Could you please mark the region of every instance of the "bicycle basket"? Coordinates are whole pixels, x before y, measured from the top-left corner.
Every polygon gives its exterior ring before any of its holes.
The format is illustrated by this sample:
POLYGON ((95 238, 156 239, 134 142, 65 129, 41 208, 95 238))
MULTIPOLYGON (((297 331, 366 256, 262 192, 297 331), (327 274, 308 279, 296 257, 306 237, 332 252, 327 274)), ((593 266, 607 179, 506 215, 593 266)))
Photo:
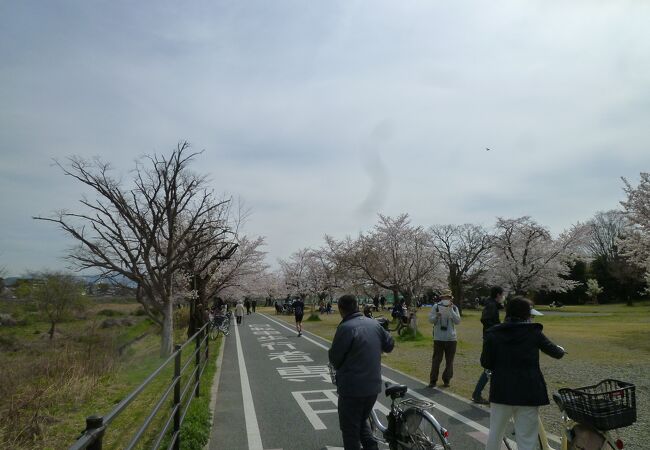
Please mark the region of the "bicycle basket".
POLYGON ((598 384, 574 389, 563 388, 558 391, 565 408, 566 414, 574 421, 591 426, 599 430, 605 431, 629 426, 637 420, 636 407, 635 388, 633 384, 612 379, 605 379, 598 384))

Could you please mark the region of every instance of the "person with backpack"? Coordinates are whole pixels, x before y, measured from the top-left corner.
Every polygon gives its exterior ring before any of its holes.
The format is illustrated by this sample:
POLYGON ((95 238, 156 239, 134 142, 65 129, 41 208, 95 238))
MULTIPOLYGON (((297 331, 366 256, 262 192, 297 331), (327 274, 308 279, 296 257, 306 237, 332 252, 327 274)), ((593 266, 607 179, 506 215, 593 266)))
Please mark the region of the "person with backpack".
MULTIPOLYGON (((480 319, 483 325, 483 339, 485 339, 485 335, 488 329, 501 323, 499 316, 499 310, 503 309, 503 304, 505 297, 503 288, 499 286, 495 286, 491 288, 490 297, 484 301, 484 307, 480 319)), ((490 402, 483 398, 482 393, 490 377, 485 369, 481 374, 472 395, 472 400, 474 403, 486 405, 490 402)))
POLYGON ((294 310, 294 314, 296 323, 296 328, 298 332, 298 337, 302 336, 302 323, 304 312, 304 306, 305 308, 304 300, 304 296, 302 295, 294 301, 292 305, 294 310))
POLYGON ((457 306, 453 304, 451 291, 447 290, 441 296, 442 300, 434 305, 429 316, 429 322, 434 324, 433 333, 433 342, 434 346, 430 376, 429 388, 435 387, 437 382, 441 363, 444 355, 445 361, 445 368, 442 375, 442 380, 445 387, 449 387, 451 378, 453 377, 453 363, 457 346, 457 337, 455 328, 461 321, 460 314, 457 306))

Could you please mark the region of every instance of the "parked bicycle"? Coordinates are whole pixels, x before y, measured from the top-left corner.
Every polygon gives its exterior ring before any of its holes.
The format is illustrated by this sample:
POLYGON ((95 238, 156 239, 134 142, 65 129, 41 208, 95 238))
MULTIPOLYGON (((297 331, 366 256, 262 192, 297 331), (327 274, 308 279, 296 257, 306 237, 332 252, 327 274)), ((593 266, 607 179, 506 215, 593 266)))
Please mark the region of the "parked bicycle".
POLYGON ((229 334, 232 315, 232 312, 229 311, 222 315, 214 315, 211 320, 211 324, 209 333, 210 339, 214 340, 218 337, 220 333, 227 336, 229 334))
MULTIPOLYGON (((562 414, 561 450, 619 450, 624 449, 624 444, 621 438, 610 431, 629 426, 635 422, 637 417, 636 409, 635 388, 633 384, 611 379, 606 379, 595 385, 572 389, 565 388, 554 394, 553 398, 562 414)), ((548 450, 553 448, 549 445, 545 429, 540 419, 539 427, 538 444, 538 450, 548 450)), ((508 450, 513 449, 504 437, 504 442, 508 450)))
POLYGON ((411 398, 397 401, 405 396, 408 390, 408 386, 386 383, 385 395, 391 397, 391 408, 385 423, 380 420, 375 410, 372 411, 368 420, 375 439, 388 445, 391 450, 450 450, 451 446, 448 440, 448 431, 440 425, 430 411, 434 404, 430 402, 411 398))
POLYGON ((402 336, 409 331, 409 320, 408 316, 403 316, 395 318, 392 322, 387 319, 381 315, 373 317, 381 324, 383 328, 390 332, 396 332, 400 336, 402 336))

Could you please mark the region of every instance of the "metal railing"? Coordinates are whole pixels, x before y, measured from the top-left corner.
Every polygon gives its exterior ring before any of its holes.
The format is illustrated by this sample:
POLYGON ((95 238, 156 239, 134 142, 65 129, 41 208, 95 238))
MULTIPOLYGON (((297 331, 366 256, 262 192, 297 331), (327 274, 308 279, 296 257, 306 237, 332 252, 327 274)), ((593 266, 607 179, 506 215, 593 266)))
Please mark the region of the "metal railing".
POLYGON ((200 379, 207 365, 209 354, 209 322, 181 345, 176 345, 173 353, 132 392, 119 403, 114 409, 104 416, 93 415, 86 418, 86 428, 78 439, 68 450, 102 450, 102 443, 105 432, 109 426, 170 363, 174 361, 174 370, 172 380, 156 403, 143 423, 131 439, 125 449, 131 450, 138 444, 153 421, 168 400, 173 391, 173 405, 168 417, 164 421, 164 425, 157 435, 151 448, 159 449, 168 433, 173 426, 167 449, 180 450, 180 429, 193 397, 198 397, 200 393, 200 379), (182 367, 182 352, 191 342, 195 342, 195 349, 182 367), (184 386, 182 386, 182 376, 194 360, 193 368, 184 386), (184 406, 183 404, 188 392, 192 393, 184 406), (201 357, 204 352, 205 358, 201 357))

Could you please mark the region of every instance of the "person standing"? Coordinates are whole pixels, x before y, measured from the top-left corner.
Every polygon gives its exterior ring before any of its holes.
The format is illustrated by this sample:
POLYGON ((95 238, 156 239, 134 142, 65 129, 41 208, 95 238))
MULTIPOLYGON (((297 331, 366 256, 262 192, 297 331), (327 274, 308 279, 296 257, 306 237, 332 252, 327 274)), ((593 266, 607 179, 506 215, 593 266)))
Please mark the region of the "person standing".
MULTIPOLYGON (((485 334, 491 327, 501 323, 499 316, 499 310, 503 308, 503 304, 505 296, 503 288, 499 286, 495 286, 491 288, 490 296, 485 302, 481 317, 481 321, 483 326, 483 339, 485 339, 485 334)), ((482 397, 482 393, 489 379, 488 373, 484 370, 481 374, 472 395, 472 401, 478 404, 489 404, 489 401, 482 397)))
POLYGON ((244 313, 244 307, 242 304, 241 300, 239 300, 236 305, 235 308, 235 312, 236 322, 239 326, 242 322, 243 317, 244 313))
POLYGON ((386 303, 386 299, 384 295, 382 294, 379 299, 380 303, 381 310, 383 311, 385 308, 386 303))
POLYGON ((336 371, 336 382, 338 397, 338 416, 345 450, 358 450, 362 444, 364 450, 378 449, 378 444, 374 439, 367 419, 382 389, 381 368, 381 352, 389 353, 393 350, 394 342, 389 333, 375 320, 364 317, 359 311, 356 298, 352 295, 344 295, 338 299, 338 309, 342 319, 338 326, 328 354, 329 361, 336 371))
POLYGON ((441 295, 441 301, 433 305, 432 309, 429 315, 429 322, 434 324, 433 331, 433 347, 432 365, 430 375, 430 381, 428 387, 432 388, 436 386, 439 374, 440 366, 444 355, 445 363, 445 368, 442 374, 442 379, 444 387, 449 387, 451 378, 453 377, 453 363, 457 346, 457 342, 456 325, 460 324, 461 319, 458 308, 453 304, 451 291, 447 290, 441 295))
POLYGON ((304 296, 300 295, 292 304, 294 311, 294 315, 296 324, 296 328, 298 333, 299 338, 302 334, 302 323, 304 312, 304 296))
POLYGON ((543 328, 541 324, 531 322, 531 314, 537 312, 532 309, 532 302, 522 297, 515 297, 506 304, 506 317, 504 323, 492 327, 486 332, 481 357, 481 365, 492 372, 489 399, 491 405, 490 412, 490 428, 486 450, 499 450, 507 423, 514 417, 515 439, 519 450, 530 450, 537 447, 538 423, 538 410, 540 406, 549 404, 546 384, 539 363, 539 350, 554 358, 561 359, 565 353, 563 348, 552 343, 542 332, 543 328))
POLYGON ((246 309, 246 315, 250 315, 251 311, 250 310, 251 306, 250 301, 246 296, 244 300, 244 305, 246 309))
POLYGON ((256 311, 257 300, 255 299, 254 298, 251 302, 252 312, 255 313, 256 311))

